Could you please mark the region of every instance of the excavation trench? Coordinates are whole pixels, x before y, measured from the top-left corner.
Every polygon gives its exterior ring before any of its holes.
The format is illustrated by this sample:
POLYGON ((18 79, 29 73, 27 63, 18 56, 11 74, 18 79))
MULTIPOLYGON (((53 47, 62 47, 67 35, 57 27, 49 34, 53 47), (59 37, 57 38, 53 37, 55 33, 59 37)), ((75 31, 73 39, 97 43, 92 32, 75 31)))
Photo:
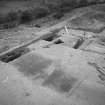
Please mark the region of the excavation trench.
MULTIPOLYGON (((4 55, 0 57, 0 60, 7 63, 12 61, 22 56, 27 53, 31 52, 31 50, 29 48, 25 47, 24 48, 18 49, 11 52, 7 53, 4 55)), ((56 36, 53 36, 49 37, 43 40, 46 40, 50 42, 53 42, 54 39, 57 41, 54 41, 55 42, 48 45, 49 46, 50 46, 54 44, 58 44, 65 43, 63 41, 59 39, 60 40, 57 40, 55 39, 59 37, 56 36)), ((82 44, 84 41, 83 39, 79 39, 75 45, 73 47, 74 49, 78 49, 82 44)), ((45 46, 45 48, 46 48, 46 47, 45 46)))
MULTIPOLYGON (((12 61, 20 57, 25 54, 30 52, 31 50, 30 49, 26 47, 22 47, 22 48, 17 49, 5 54, 2 56, 0 56, 0 60, 7 63, 12 61)), ((43 39, 43 40, 51 42, 52 41, 58 37, 56 34, 54 35, 50 35, 46 38, 43 39)), ((57 44, 63 43, 59 40, 54 43, 57 44)))
MULTIPOLYGON (((34 39, 31 43, 30 41, 28 45, 26 42, 26 45, 20 46, 20 49, 19 47, 13 50, 8 52, 8 53, 2 55, 4 56, 0 56, 0 60, 7 63, 12 61, 18 58, 27 53, 31 52, 31 48, 30 50, 27 46, 29 46, 29 45, 34 43, 34 39)), ((59 38, 63 36, 59 36, 57 33, 60 31, 58 30, 56 30, 54 31, 49 35, 49 34, 44 37, 43 36, 38 38, 38 40, 36 39, 35 38, 36 42, 39 40, 44 40, 50 42, 51 42, 50 45, 57 44, 61 44, 65 42, 59 38)), ((74 46, 71 48, 77 49, 82 45, 84 41, 83 38, 79 38, 76 42, 74 46)), ((46 48, 46 46, 43 46, 43 48, 46 48)))
POLYGON ((10 52, 6 54, 1 57, 0 56, 0 60, 7 63, 14 60, 23 55, 31 51, 27 48, 24 48, 10 52))
POLYGON ((83 43, 84 42, 83 38, 82 38, 78 39, 78 40, 74 46, 73 47, 74 49, 78 49, 83 43))

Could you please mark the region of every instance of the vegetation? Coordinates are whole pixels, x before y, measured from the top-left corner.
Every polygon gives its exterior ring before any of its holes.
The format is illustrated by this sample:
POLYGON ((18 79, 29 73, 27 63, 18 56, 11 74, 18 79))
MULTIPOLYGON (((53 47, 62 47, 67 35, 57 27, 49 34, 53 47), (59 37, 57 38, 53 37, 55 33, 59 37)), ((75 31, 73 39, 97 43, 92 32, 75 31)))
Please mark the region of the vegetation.
POLYGON ((80 1, 78 6, 80 7, 87 6, 89 5, 88 0, 82 0, 80 1))
POLYGON ((6 15, 4 16, 6 17, 0 17, 0 28, 7 28, 5 29, 9 28, 12 28, 18 25, 19 24, 23 24, 28 23, 35 19, 38 19, 44 17, 49 14, 48 9, 37 7, 39 8, 34 8, 28 9, 24 11, 20 11, 16 12, 11 11, 6 15))
POLYGON ((22 24, 32 21, 33 17, 32 16, 32 11, 30 10, 26 10, 21 13, 20 22, 22 24))
POLYGON ((8 28, 12 28, 16 27, 19 23, 15 22, 6 22, 8 23, 4 23, 1 28, 8 29, 8 28))
POLYGON ((18 15, 19 14, 13 11, 12 11, 8 13, 6 17, 7 19, 6 18, 7 22, 11 22, 16 21, 19 19, 18 15))
POLYGON ((47 3, 45 4, 48 9, 49 9, 50 13, 54 12, 59 10, 59 5, 55 3, 47 3))
POLYGON ((6 21, 5 20, 3 16, 0 16, 0 24, 2 24, 6 21))
POLYGON ((38 7, 36 8, 34 8, 33 11, 33 15, 35 19, 37 19, 47 16, 49 13, 48 9, 43 7, 44 8, 38 7))
MULTIPOLYGON (((0 16, 0 27, 1 25, 5 28, 10 28, 14 27, 19 24, 24 24, 32 21, 32 20, 41 18, 46 16, 52 13, 54 13, 53 17, 56 19, 60 19, 63 15, 64 17, 64 13, 67 12, 71 11, 72 9, 81 7, 91 5, 98 3, 103 3, 99 1, 101 0, 95 1, 94 0, 90 2, 87 0, 80 0, 78 3, 77 0, 61 0, 63 1, 59 0, 53 1, 47 0, 43 0, 42 3, 42 5, 38 7, 27 8, 29 9, 21 11, 20 10, 15 12, 13 11, 11 11, 5 16, 4 17, 0 16)), ((25 0, 23 1, 27 1, 29 0, 25 0)))

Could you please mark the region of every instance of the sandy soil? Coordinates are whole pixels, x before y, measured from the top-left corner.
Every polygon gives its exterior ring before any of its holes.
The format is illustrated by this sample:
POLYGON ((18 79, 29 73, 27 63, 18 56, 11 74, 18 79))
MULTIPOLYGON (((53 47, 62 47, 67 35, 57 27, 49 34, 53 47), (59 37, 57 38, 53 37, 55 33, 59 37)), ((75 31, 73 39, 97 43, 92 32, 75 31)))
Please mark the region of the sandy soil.
POLYGON ((97 63, 98 65, 103 64, 103 68, 105 63, 104 60, 104 54, 103 56, 101 55, 88 52, 85 52, 64 46, 60 45, 55 45, 53 46, 45 49, 45 48, 34 51, 27 54, 9 63, 9 64, 1 62, 0 65, 0 104, 3 105, 35 105, 33 104, 40 105, 53 105, 51 104, 58 105, 73 105, 71 104, 80 105, 97 105, 101 104, 103 105, 105 102, 105 83, 104 81, 100 79, 99 74, 94 66, 90 65, 92 63, 97 63))

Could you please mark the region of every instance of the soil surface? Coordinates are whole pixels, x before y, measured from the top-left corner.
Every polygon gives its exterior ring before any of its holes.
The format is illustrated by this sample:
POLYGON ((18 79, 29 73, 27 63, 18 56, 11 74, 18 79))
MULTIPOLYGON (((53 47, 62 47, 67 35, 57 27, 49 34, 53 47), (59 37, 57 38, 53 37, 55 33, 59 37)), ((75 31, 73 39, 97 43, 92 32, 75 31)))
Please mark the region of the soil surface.
POLYGON ((33 21, 29 24, 24 24, 14 28, 10 29, 4 29, 0 30, 0 53, 7 51, 12 48, 20 45, 32 40, 36 37, 46 34, 50 32, 51 36, 41 40, 36 43, 29 45, 23 49, 18 51, 12 52, 0 58, 0 105, 104 105, 105 103, 105 22, 104 17, 105 19, 105 14, 104 10, 105 8, 105 4, 100 4, 98 5, 76 9, 70 12, 65 14, 61 19, 55 19, 51 17, 51 15, 44 18, 33 21))

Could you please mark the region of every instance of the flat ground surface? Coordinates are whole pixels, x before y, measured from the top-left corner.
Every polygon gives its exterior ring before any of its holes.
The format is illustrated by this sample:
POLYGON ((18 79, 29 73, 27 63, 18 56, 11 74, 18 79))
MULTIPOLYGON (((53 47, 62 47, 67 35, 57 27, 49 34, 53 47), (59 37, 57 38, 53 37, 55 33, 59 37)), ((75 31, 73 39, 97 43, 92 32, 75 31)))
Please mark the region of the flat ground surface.
POLYGON ((3 105, 56 105, 87 105, 104 105, 105 101, 105 81, 100 78, 98 70, 96 67, 97 65, 101 67, 104 67, 105 62, 104 60, 104 56, 102 55, 86 52, 80 51, 82 50, 77 50, 60 45, 54 45, 53 47, 40 49, 36 51, 31 52, 13 61, 8 64, 1 62, 0 65, 1 70, 0 77, 0 104, 3 105), (94 65, 95 63, 96 65, 95 67, 94 65))

